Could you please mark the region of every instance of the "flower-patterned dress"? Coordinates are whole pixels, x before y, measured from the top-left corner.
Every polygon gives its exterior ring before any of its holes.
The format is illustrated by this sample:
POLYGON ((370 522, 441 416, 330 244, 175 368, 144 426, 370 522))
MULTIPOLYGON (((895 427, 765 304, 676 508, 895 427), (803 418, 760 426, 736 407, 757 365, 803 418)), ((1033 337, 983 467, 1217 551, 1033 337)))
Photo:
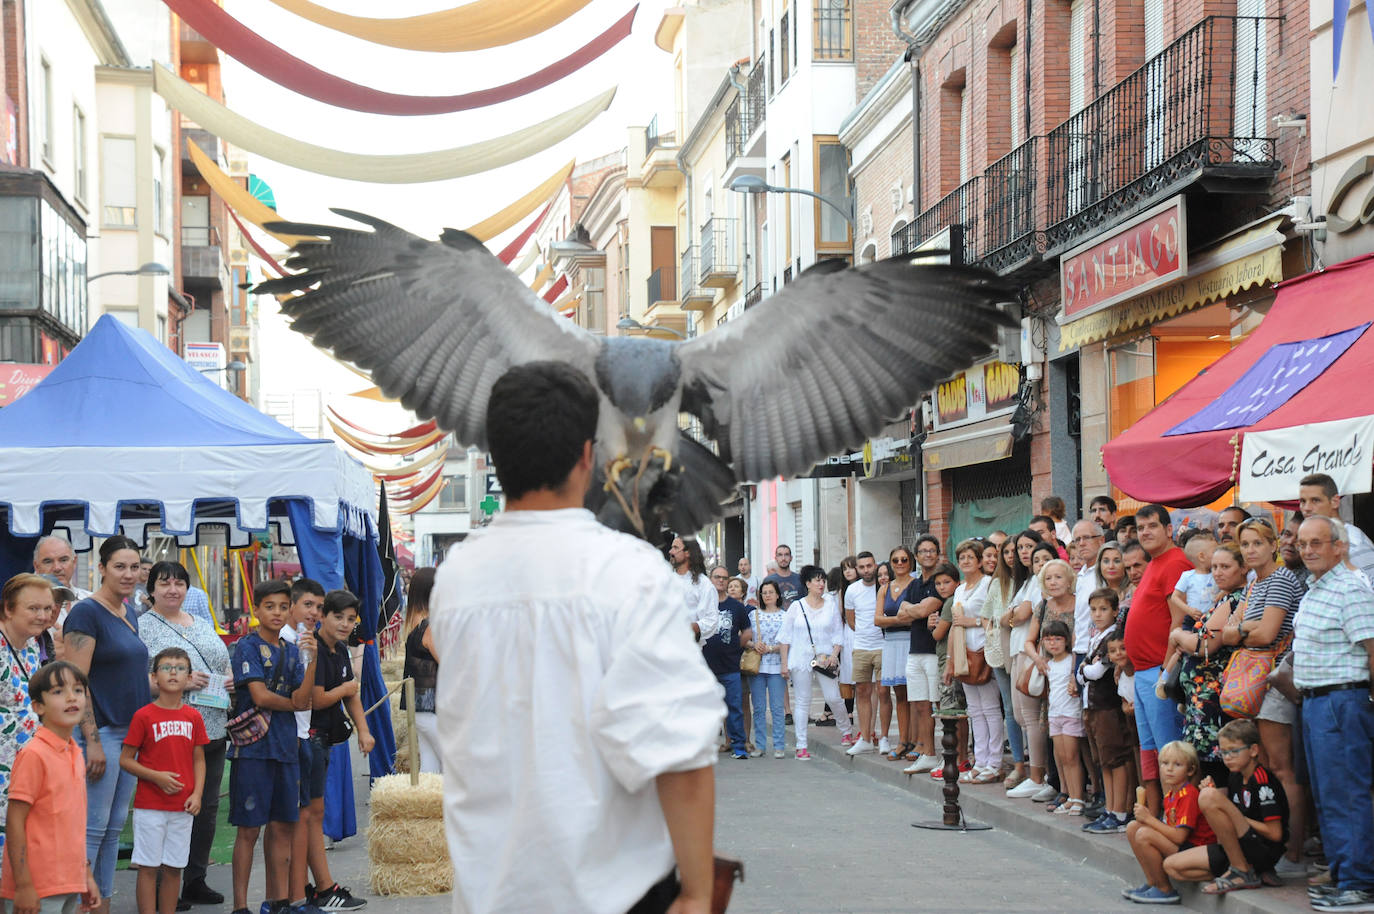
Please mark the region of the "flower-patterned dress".
POLYGON ((20 748, 27 743, 39 726, 38 718, 32 709, 28 689, 29 678, 41 665, 34 640, 20 648, 13 647, 0 630, 0 826, 4 826, 8 801, 8 791, 12 767, 20 748))
MULTIPOLYGON (((1180 673, 1180 684, 1185 700, 1183 705, 1184 721, 1182 730, 1184 739, 1196 749, 1201 761, 1219 761, 1217 732, 1229 719, 1221 710, 1219 699, 1222 686, 1222 677, 1233 649, 1224 647, 1206 656, 1183 654, 1180 659, 1184 666, 1180 673)), ((1199 630, 1205 630, 1215 613, 1222 612, 1229 616, 1244 597, 1244 590, 1223 595, 1195 626, 1199 630)))

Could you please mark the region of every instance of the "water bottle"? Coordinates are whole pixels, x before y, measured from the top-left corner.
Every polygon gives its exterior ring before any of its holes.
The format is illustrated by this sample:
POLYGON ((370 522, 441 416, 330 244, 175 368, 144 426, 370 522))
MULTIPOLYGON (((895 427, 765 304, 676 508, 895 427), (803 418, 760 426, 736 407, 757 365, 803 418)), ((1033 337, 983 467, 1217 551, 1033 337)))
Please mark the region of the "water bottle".
POLYGON ((298 642, 301 646, 299 650, 302 664, 306 666, 310 665, 314 658, 314 652, 312 648, 305 647, 303 643, 303 637, 309 633, 307 626, 304 622, 299 622, 296 627, 298 642))

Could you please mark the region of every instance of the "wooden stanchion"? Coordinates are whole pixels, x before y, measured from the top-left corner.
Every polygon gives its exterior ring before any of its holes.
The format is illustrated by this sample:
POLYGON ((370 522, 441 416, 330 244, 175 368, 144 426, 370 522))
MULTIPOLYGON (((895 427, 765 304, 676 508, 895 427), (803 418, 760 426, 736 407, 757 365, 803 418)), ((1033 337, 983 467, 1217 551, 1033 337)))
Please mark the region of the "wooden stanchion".
POLYGON ((410 781, 412 786, 418 786, 420 770, 418 755, 418 737, 415 724, 415 704, 414 679, 409 677, 403 680, 403 693, 407 725, 407 735, 410 781))

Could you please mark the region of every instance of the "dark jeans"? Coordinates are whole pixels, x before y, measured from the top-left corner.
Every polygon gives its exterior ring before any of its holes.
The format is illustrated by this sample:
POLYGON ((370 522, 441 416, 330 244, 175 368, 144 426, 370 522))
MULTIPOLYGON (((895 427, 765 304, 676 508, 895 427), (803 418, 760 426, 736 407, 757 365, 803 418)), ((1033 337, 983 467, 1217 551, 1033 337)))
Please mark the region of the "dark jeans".
POLYGON ((743 723, 743 688, 740 672, 736 672, 716 676, 725 691, 725 699, 727 708, 726 731, 734 754, 743 754, 746 750, 746 740, 743 723))
POLYGON ((204 748, 205 770, 205 784, 200 812, 194 817, 192 829, 188 861, 183 873, 183 886, 204 881, 216 828, 216 822, 220 799, 220 792, 227 748, 227 739, 211 740, 204 748))
POLYGON ((1340 889, 1374 890, 1374 813, 1369 796, 1374 784, 1374 708, 1369 691, 1363 688, 1333 692, 1304 700, 1302 707, 1303 738, 1310 767, 1311 788, 1332 880, 1340 889))

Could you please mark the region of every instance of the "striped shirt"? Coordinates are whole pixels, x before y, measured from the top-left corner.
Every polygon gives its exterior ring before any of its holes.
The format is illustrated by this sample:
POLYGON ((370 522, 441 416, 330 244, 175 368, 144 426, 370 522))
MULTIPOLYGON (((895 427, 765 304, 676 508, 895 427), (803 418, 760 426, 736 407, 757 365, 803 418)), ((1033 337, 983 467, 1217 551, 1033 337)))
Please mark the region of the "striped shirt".
POLYGON ((1355 573, 1338 564, 1312 582, 1302 602, 1294 627, 1294 683, 1299 688, 1313 688, 1368 680, 1370 676, 1368 656, 1360 642, 1374 638, 1374 593, 1364 586, 1355 573))
POLYGON ((1286 611, 1274 642, 1269 645, 1251 644, 1247 642, 1245 646, 1262 650, 1282 641, 1293 631, 1293 622, 1301 596, 1301 587, 1295 575, 1283 565, 1279 565, 1267 577, 1252 584, 1244 614, 1245 621, 1258 622, 1263 616, 1265 607, 1280 606, 1286 611))

